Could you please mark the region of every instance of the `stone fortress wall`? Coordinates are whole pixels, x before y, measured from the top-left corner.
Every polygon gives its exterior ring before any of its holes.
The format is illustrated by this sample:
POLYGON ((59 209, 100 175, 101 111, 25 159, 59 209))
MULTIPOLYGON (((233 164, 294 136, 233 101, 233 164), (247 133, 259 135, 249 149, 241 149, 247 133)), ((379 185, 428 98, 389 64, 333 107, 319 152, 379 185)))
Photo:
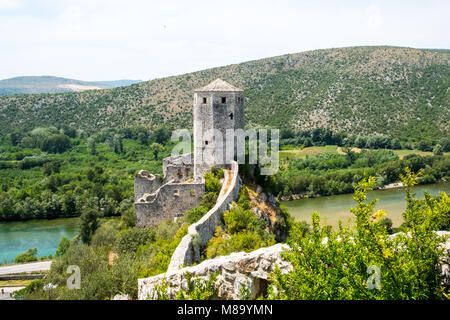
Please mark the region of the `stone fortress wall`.
POLYGON ((192 183, 177 183, 172 180, 162 186, 155 192, 140 199, 135 204, 135 218, 137 227, 145 227, 158 224, 166 220, 169 220, 182 215, 188 210, 200 205, 202 196, 204 195, 205 189, 204 182, 192 183))
POLYGON ((201 199, 205 192, 204 180, 196 181, 190 181, 190 177, 193 176, 193 153, 178 156, 168 157, 163 160, 163 169, 164 177, 162 180, 159 175, 152 175, 145 171, 140 171, 136 176, 134 181, 135 185, 135 216, 136 226, 140 227, 144 227, 158 224, 165 220, 171 219, 181 216, 188 210, 200 205, 201 199))
POLYGON ((162 185, 162 180, 160 176, 151 174, 145 170, 140 170, 134 179, 134 185, 135 203, 147 193, 152 193, 158 189, 162 185))
POLYGON ((187 181, 193 178, 194 166, 193 157, 193 153, 183 154, 178 156, 174 156, 168 157, 163 159, 163 176, 166 181, 173 180, 179 182, 183 181, 187 181))
POLYGON ((230 170, 224 170, 224 181, 215 206, 210 210, 197 222, 189 226, 188 234, 183 237, 180 243, 173 254, 167 271, 177 270, 186 265, 190 265, 200 260, 200 248, 204 247, 208 241, 212 238, 216 230, 217 226, 221 224, 222 217, 225 211, 230 210, 232 202, 237 200, 242 183, 238 174, 238 163, 233 161, 230 170))
POLYGON ((165 282, 168 286, 167 291, 170 299, 175 298, 175 293, 182 288, 186 289, 187 285, 186 272, 196 278, 207 281, 211 275, 217 273, 216 285, 218 298, 225 299, 240 299, 244 287, 253 299, 265 294, 269 285, 268 276, 277 265, 283 273, 288 272, 293 267, 281 257, 281 253, 290 247, 284 244, 277 244, 273 246, 259 249, 250 253, 240 252, 207 260, 195 266, 188 267, 200 260, 200 250, 213 236, 217 226, 222 224, 221 220, 224 212, 230 209, 232 202, 237 200, 242 184, 239 174, 239 166, 237 162, 233 161, 230 169, 224 171, 224 177, 222 187, 215 206, 209 211, 197 222, 188 227, 188 233, 181 241, 173 253, 167 272, 153 277, 138 279, 138 296, 139 300, 150 299, 157 299, 157 287, 165 282))

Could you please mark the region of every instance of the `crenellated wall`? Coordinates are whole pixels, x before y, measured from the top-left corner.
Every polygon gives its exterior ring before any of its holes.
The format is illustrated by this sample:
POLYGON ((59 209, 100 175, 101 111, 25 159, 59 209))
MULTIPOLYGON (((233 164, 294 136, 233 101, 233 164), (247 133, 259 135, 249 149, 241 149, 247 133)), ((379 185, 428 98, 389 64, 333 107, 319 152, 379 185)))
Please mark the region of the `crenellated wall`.
POLYGON ((134 179, 134 186, 135 202, 139 200, 144 194, 148 193, 152 193, 158 189, 162 185, 162 180, 159 175, 154 175, 145 170, 140 170, 134 179))
POLYGON ((234 161, 231 166, 231 171, 224 170, 224 182, 215 206, 209 211, 197 222, 191 225, 188 230, 188 234, 183 238, 173 254, 169 265, 168 270, 176 270, 186 265, 191 265, 196 261, 200 261, 200 247, 204 247, 214 234, 217 227, 220 223, 224 212, 230 209, 232 202, 237 200, 241 185, 241 181, 238 174, 238 163, 234 161))
POLYGON ((136 226, 141 227, 145 227, 158 224, 165 220, 172 219, 182 215, 188 210, 200 205, 202 196, 204 195, 205 189, 204 181, 196 183, 175 183, 174 181, 170 181, 163 185, 155 192, 151 194, 146 194, 135 202, 135 216, 136 226))

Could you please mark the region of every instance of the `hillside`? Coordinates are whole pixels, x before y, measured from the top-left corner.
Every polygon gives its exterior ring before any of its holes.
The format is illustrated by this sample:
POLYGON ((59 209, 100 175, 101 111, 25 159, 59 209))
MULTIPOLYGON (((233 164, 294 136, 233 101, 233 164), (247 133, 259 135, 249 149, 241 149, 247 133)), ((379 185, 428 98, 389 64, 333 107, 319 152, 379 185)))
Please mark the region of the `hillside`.
POLYGON ((439 137, 449 135, 450 112, 450 53, 427 50, 395 47, 349 47, 296 53, 210 69, 183 75, 153 80, 114 89, 86 91, 74 93, 27 95, 0 97, 0 129, 2 133, 9 132, 13 129, 66 124, 90 131, 94 131, 109 126, 122 127, 137 124, 152 128, 165 124, 171 127, 191 127, 193 89, 200 87, 219 77, 245 90, 245 102, 246 124, 252 126, 289 127, 299 129, 318 127, 328 127, 334 130, 368 134, 381 133, 411 137, 439 137))
POLYGON ((0 96, 4 95, 27 94, 50 93, 57 93, 98 89, 112 88, 134 84, 141 81, 129 80, 101 81, 90 82, 51 76, 25 76, 23 77, 17 77, 8 79, 0 80, 0 96))

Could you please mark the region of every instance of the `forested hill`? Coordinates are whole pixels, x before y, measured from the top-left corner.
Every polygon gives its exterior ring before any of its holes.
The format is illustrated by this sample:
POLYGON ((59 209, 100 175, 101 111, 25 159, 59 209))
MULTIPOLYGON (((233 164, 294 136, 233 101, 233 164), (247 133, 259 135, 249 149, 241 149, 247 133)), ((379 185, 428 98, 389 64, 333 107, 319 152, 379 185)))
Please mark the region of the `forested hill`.
POLYGON ((93 90, 73 93, 6 96, 0 98, 0 132, 5 133, 15 129, 28 129, 40 126, 50 126, 69 125, 89 131, 96 131, 105 127, 122 127, 137 125, 155 128, 165 124, 171 127, 191 127, 192 113, 193 89, 200 87, 219 77, 245 90, 245 102, 246 124, 254 126, 290 127, 296 129, 306 129, 314 127, 327 127, 337 131, 368 134, 384 133, 396 136, 423 137, 449 136, 450 110, 450 53, 437 51, 396 47, 349 47, 345 48, 320 50, 285 55, 205 70, 183 75, 153 80, 115 89, 93 90))

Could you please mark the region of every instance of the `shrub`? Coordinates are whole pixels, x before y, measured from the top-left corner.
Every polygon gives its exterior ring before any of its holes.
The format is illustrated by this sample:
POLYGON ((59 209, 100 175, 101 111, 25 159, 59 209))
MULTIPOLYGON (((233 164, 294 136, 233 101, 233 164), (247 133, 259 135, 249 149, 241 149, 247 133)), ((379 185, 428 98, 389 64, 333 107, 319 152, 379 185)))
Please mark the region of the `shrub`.
POLYGON ((62 237, 58 245, 57 250, 55 254, 56 257, 62 256, 68 249, 70 246, 70 241, 66 236, 62 237))
POLYGON ((25 263, 35 261, 39 260, 38 259, 36 255, 37 255, 37 248, 29 248, 25 253, 19 254, 19 255, 15 257, 14 262, 17 263, 25 263))
POLYGON ((212 173, 209 172, 204 175, 205 183, 205 192, 210 192, 219 193, 221 189, 222 185, 219 179, 215 177, 212 173))
POLYGON ((114 244, 115 251, 120 254, 127 253, 136 253, 140 245, 144 245, 149 242, 153 241, 155 238, 155 231, 151 228, 134 228, 120 233, 114 244))
POLYGON ((391 239, 384 225, 380 222, 384 214, 382 210, 374 211, 376 200, 366 203, 367 192, 371 190, 376 180, 372 177, 363 179, 355 189, 356 208, 350 210, 356 216, 356 224, 355 228, 340 226, 338 231, 334 232, 328 228, 321 228, 319 215, 315 212, 312 217, 312 230, 303 237, 298 236, 293 232, 288 242, 292 249, 281 254, 291 263, 294 269, 285 275, 277 268, 271 277, 274 283, 269 290, 271 298, 280 299, 402 299, 445 299, 445 289, 442 285, 443 276, 438 266, 443 250, 439 244, 444 240, 434 232, 443 222, 450 209, 450 200, 443 196, 434 203, 420 204, 413 198, 412 187, 416 184, 417 176, 407 169, 401 180, 407 186, 406 191, 407 207, 403 215, 405 222, 405 233, 400 233, 391 239), (380 282, 376 279, 380 274, 380 282))
POLYGON ((201 206, 196 208, 191 209, 186 212, 186 219, 189 224, 192 224, 198 221, 209 211, 208 208, 201 206))
POLYGON ((118 230, 117 226, 118 222, 113 220, 101 224, 99 228, 97 229, 92 237, 91 241, 91 245, 96 246, 102 246, 107 247, 112 246, 115 242, 118 231, 118 230))

